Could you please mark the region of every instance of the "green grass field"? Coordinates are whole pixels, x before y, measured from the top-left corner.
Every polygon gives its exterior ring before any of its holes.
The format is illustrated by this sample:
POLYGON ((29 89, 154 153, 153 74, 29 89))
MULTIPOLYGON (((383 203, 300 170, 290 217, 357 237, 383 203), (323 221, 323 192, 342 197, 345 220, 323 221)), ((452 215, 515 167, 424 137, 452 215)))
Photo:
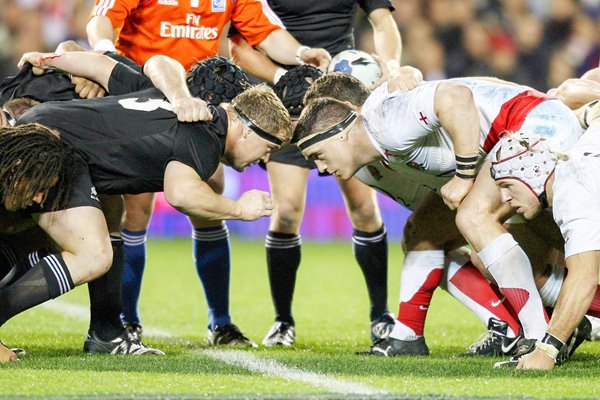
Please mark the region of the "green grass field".
MULTIPOLYGON (((429 397, 594 398, 600 398, 600 343, 585 342, 569 363, 548 373, 491 369, 496 359, 463 359, 455 357, 473 342, 483 330, 483 326, 459 304, 444 292, 437 291, 429 314, 425 335, 432 355, 426 358, 399 358, 385 359, 354 355, 355 351, 367 349, 369 345, 367 296, 361 273, 354 260, 350 243, 305 243, 294 303, 298 345, 292 349, 233 350, 206 346, 206 307, 191 259, 190 240, 158 241, 148 242, 149 258, 141 299, 141 311, 147 333, 145 342, 166 351, 167 357, 86 356, 81 351, 87 327, 87 289, 82 287, 47 305, 38 307, 15 318, 1 328, 0 337, 10 345, 24 347, 28 353, 20 362, 0 366, 0 397, 197 398, 404 398, 429 397)), ((263 243, 232 240, 233 261, 231 304, 233 318, 246 335, 259 342, 272 323, 273 314, 268 287, 263 243)), ((398 243, 390 245, 389 302, 391 311, 396 312, 402 254, 398 243)))

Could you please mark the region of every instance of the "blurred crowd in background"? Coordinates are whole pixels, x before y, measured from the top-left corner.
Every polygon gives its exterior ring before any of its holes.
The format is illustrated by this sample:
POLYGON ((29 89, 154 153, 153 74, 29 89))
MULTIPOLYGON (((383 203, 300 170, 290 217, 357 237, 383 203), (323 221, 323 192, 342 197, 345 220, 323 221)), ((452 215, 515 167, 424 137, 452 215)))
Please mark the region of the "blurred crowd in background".
MULTIPOLYGON (((600 0, 393 0, 396 9, 394 15, 403 37, 404 49, 402 62, 420 68, 428 80, 450 77, 483 75, 494 76, 529 85, 543 91, 556 86, 565 79, 581 75, 585 70, 598 66, 600 55, 600 0)), ((85 25, 94 0, 0 0, 0 77, 15 73, 16 64, 23 52, 35 50, 53 50, 60 41, 74 39, 86 45, 85 25)), ((371 32, 364 17, 359 15, 356 26, 357 48, 372 52, 371 32)))
MULTIPOLYGON (((600 64, 600 0, 392 0, 396 9, 394 15, 402 35, 404 48, 401 62, 419 68, 427 80, 464 76, 493 76, 531 86, 543 92, 558 85, 566 79, 575 77, 600 64)), ((15 73, 18 60, 25 51, 52 51, 61 40, 74 39, 87 48, 85 28, 94 0, 0 0, 0 79, 15 73)), ((318 178, 312 172, 309 181, 306 217, 302 229, 303 236, 307 238, 331 239, 339 237, 348 237, 352 230, 350 223, 345 215, 343 202, 333 178, 318 178)), ((159 236, 189 235, 189 223, 159 196, 150 231, 159 236)), ((268 190, 266 173, 258 167, 252 167, 242 175, 228 171, 226 196, 236 197, 240 191, 256 188, 268 190)), ((380 196, 380 206, 390 237, 399 237, 408 211, 400 209, 393 201, 380 196)), ((229 221, 230 232, 247 237, 263 237, 268 228, 268 220, 264 218, 252 223, 229 221)), ((365 17, 358 13, 355 30, 357 48, 373 53, 372 32, 365 17)))

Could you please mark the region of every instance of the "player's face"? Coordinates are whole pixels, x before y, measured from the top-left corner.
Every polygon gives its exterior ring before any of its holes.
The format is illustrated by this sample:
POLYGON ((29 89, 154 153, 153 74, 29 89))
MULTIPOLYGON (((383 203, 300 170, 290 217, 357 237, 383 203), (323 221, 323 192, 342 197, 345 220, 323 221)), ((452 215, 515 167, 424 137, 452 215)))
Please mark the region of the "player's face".
POLYGON ((349 156, 350 151, 347 147, 344 137, 340 135, 317 143, 305 149, 303 153, 306 158, 314 161, 320 173, 326 172, 347 181, 356 173, 357 169, 353 165, 349 156))
POLYGON ((41 204, 44 200, 47 194, 43 192, 36 193, 33 197, 29 197, 25 196, 25 192, 27 188, 27 183, 24 181, 20 181, 13 190, 9 192, 5 199, 4 204, 5 208, 9 211, 14 212, 19 210, 24 209, 34 204, 41 204))
POLYGON ((528 187, 521 181, 514 179, 504 179, 497 182, 500 190, 502 201, 509 204, 517 214, 522 214, 525 219, 532 219, 542 211, 541 205, 536 196, 529 187, 528 187))
POLYGON ((268 162, 271 153, 279 149, 279 146, 262 138, 248 128, 244 127, 243 141, 238 145, 236 151, 232 152, 228 158, 227 163, 229 165, 237 171, 241 172, 248 166, 263 161, 264 163, 268 162))

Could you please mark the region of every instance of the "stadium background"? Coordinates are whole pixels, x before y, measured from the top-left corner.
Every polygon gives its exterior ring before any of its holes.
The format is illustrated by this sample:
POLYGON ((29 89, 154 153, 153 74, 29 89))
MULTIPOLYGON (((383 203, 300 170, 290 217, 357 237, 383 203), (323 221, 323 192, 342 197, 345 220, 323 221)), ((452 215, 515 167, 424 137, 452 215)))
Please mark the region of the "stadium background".
MULTIPOLYGON (((413 65, 422 70, 427 80, 459 76, 487 75, 527 84, 544 91, 556 86, 566 79, 579 76, 587 70, 599 65, 600 51, 600 0, 396 0, 394 16, 402 33, 404 48, 402 62, 413 65)), ((13 74, 20 57, 24 52, 37 50, 52 51, 61 40, 74 39, 85 45, 85 24, 93 4, 93 0, 0 0, 0 78, 13 74)), ((305 239, 327 240, 350 236, 351 229, 337 184, 332 177, 319 178, 313 170, 309 177, 306 215, 302 227, 302 234, 305 239)), ((189 236, 190 228, 187 219, 173 209, 159 195, 150 229, 151 237, 189 236)), ((235 198, 243 191, 253 188, 268 190, 267 175, 262 169, 254 165, 242 174, 227 171, 226 195, 235 198)), ((399 237, 408 212, 390 200, 380 196, 380 207, 391 237, 399 237)), ((267 233, 268 220, 264 218, 253 223, 233 221, 228 223, 231 233, 244 238, 261 238, 267 233)), ((371 32, 364 15, 358 15, 356 23, 357 48, 373 53, 371 32)))

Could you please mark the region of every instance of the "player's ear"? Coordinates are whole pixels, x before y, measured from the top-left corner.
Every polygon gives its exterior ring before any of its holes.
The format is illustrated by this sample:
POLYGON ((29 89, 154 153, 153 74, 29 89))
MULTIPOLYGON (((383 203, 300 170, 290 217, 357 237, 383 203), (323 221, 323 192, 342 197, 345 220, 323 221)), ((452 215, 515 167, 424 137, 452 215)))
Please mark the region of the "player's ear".
POLYGON ((242 138, 247 139, 250 134, 253 133, 244 123, 242 126, 242 133, 241 131, 242 138))

